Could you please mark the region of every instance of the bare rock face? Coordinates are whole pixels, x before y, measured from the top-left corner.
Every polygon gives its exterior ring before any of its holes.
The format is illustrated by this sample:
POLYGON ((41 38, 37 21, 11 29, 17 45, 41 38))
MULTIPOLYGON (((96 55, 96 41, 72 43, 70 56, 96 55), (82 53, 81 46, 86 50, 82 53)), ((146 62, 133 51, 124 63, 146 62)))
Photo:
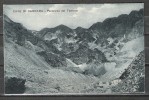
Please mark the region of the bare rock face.
POLYGON ((26 80, 24 79, 13 77, 8 77, 10 78, 6 78, 5 81, 5 93, 10 94, 21 94, 25 92, 25 84, 26 80))

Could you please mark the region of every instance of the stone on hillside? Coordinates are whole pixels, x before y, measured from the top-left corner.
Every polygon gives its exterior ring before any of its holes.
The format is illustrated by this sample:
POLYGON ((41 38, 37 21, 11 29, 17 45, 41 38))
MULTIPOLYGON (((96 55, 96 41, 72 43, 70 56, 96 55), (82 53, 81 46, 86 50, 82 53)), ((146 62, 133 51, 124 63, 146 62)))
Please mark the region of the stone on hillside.
POLYGON ((5 80, 5 93, 10 94, 21 94, 25 92, 25 84, 26 80, 21 78, 11 77, 7 78, 5 80))

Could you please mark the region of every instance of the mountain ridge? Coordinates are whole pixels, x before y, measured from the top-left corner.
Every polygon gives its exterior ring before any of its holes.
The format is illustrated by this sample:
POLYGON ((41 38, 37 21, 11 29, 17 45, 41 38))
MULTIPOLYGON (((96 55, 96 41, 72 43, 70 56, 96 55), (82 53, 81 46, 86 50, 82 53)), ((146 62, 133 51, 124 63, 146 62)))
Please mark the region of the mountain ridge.
POLYGON ((91 65, 95 64, 99 65, 102 63, 109 62, 107 54, 107 52, 111 52, 110 57, 114 56, 118 53, 118 49, 121 49, 124 43, 119 43, 122 42, 127 42, 132 39, 134 39, 140 36, 142 36, 143 32, 143 21, 142 19, 143 9, 142 9, 138 11, 133 11, 129 14, 123 14, 116 17, 106 19, 102 22, 98 22, 92 25, 90 28, 86 29, 81 27, 77 27, 76 29, 72 29, 62 24, 57 26, 53 28, 44 28, 40 31, 36 32, 34 35, 34 31, 29 30, 25 28, 22 24, 14 22, 5 15, 4 16, 4 26, 5 32, 7 37, 11 38, 11 40, 18 44, 22 46, 30 45, 30 44, 26 44, 30 42, 31 42, 31 45, 35 46, 36 46, 42 49, 35 53, 38 55, 44 58, 45 61, 50 65, 54 67, 67 67, 66 60, 68 58, 78 65, 85 64, 91 64, 91 65), (131 21, 130 22, 131 19, 135 19, 131 21), (103 49, 107 49, 106 51, 103 49), (132 18, 130 17, 135 16, 132 18))

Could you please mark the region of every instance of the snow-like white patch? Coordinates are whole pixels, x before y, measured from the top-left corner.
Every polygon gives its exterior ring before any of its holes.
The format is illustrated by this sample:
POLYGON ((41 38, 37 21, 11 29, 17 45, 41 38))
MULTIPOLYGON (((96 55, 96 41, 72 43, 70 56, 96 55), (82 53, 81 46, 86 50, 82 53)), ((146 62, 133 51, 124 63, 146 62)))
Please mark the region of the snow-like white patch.
POLYGON ((113 39, 109 37, 107 40, 109 44, 113 43, 114 39, 113 39))
POLYGON ((104 52, 104 48, 103 46, 102 48, 100 43, 98 44, 95 43, 95 41, 91 42, 88 43, 90 49, 93 50, 96 48, 101 51, 104 52))
POLYGON ((104 63, 104 64, 106 71, 110 71, 115 70, 116 63, 115 62, 112 62, 108 63, 104 63))
POLYGON ((140 53, 140 52, 144 50, 144 37, 140 37, 140 38, 135 39, 131 41, 127 42, 121 50, 120 52, 127 52, 127 56, 126 54, 125 57, 134 57, 140 53))
POLYGON ((132 61, 133 60, 129 61, 128 61, 124 63, 124 62, 120 64, 120 67, 119 68, 115 68, 112 70, 107 71, 104 75, 100 77, 100 80, 103 81, 111 81, 117 78, 119 78, 124 71, 130 64, 132 61))
POLYGON ((56 44, 55 42, 54 46, 60 51, 62 50, 61 45, 63 45, 58 43, 56 44))
POLYGON ((57 38, 58 36, 58 34, 62 33, 61 30, 58 30, 54 33, 49 32, 44 36, 44 40, 46 40, 50 41, 57 38))
POLYGON ((57 35, 53 33, 48 33, 50 34, 46 34, 44 37, 44 40, 46 40, 50 41, 57 38, 57 35))
POLYGON ((28 49, 35 51, 34 45, 29 41, 25 41, 25 47, 28 49))
POLYGON ((78 65, 71 61, 70 59, 66 58, 67 67, 75 67, 80 68, 83 72, 85 69, 86 67, 87 69, 87 64, 85 63, 78 65))
POLYGON ((99 45, 95 44, 95 42, 89 42, 88 44, 90 49, 92 49, 92 50, 98 46, 99 45))
POLYGON ((84 63, 77 66, 84 71, 87 67, 87 65, 88 64, 84 63))
POLYGON ((73 38, 69 38, 65 37, 65 42, 68 43, 76 43, 78 41, 73 38))
POLYGON ((70 60, 71 59, 66 58, 67 67, 77 67, 79 66, 70 60))

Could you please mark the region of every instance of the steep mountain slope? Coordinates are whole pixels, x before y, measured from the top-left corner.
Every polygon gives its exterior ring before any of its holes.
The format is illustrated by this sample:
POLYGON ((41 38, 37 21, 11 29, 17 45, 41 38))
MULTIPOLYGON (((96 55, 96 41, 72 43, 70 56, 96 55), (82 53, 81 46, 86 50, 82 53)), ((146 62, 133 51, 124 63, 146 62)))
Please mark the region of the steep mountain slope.
POLYGON ((144 55, 144 51, 142 51, 133 61, 129 66, 119 78, 122 80, 119 84, 112 88, 112 91, 115 92, 124 93, 124 92, 126 93, 131 92, 129 93, 140 92, 144 92, 144 78, 145 74, 144 55))
POLYGON ((39 39, 33 35, 31 31, 26 29, 22 24, 14 22, 5 15, 4 16, 4 29, 5 37, 8 37, 4 39, 7 39, 8 38, 14 41, 18 44, 20 45, 24 45, 25 41, 26 40, 31 42, 32 44, 36 44, 39 39))
POLYGON ((142 51, 144 50, 144 37, 140 37, 136 39, 135 39, 124 44, 124 45, 120 51, 116 54, 113 56, 107 59, 111 62, 107 63, 105 63, 105 67, 108 71, 109 68, 109 70, 108 72, 101 76, 100 80, 105 81, 111 81, 120 77, 121 75, 127 68, 132 62, 135 57, 142 51), (114 66, 113 64, 114 62, 114 66), (110 68, 111 67, 113 68, 110 68))
POLYGON ((84 93, 81 91, 88 89, 93 88, 93 83, 97 81, 98 79, 97 77, 89 75, 85 75, 71 71, 62 70, 62 69, 53 68, 34 52, 32 50, 28 50, 28 48, 26 48, 14 43, 15 42, 7 42, 5 45, 5 78, 11 78, 15 77, 19 78, 24 79, 26 80, 25 85, 25 90, 24 94, 41 94, 60 93, 84 93))
MULTIPOLYGON (((124 36, 124 34, 125 34, 127 38, 127 36, 131 31, 133 27, 134 27, 136 23, 143 23, 143 9, 139 10, 141 11, 132 11, 129 15, 123 14, 117 17, 113 18, 109 18, 103 21, 102 23, 100 22, 94 24, 88 29, 98 32, 99 36, 102 37, 112 37, 112 38, 124 36)), ((137 34, 142 34, 142 32, 141 32, 137 34)), ((135 30, 139 30, 141 29, 137 29, 135 30)), ((141 25, 143 24, 138 24, 141 25)), ((130 38, 129 36, 128 38, 130 38)))

